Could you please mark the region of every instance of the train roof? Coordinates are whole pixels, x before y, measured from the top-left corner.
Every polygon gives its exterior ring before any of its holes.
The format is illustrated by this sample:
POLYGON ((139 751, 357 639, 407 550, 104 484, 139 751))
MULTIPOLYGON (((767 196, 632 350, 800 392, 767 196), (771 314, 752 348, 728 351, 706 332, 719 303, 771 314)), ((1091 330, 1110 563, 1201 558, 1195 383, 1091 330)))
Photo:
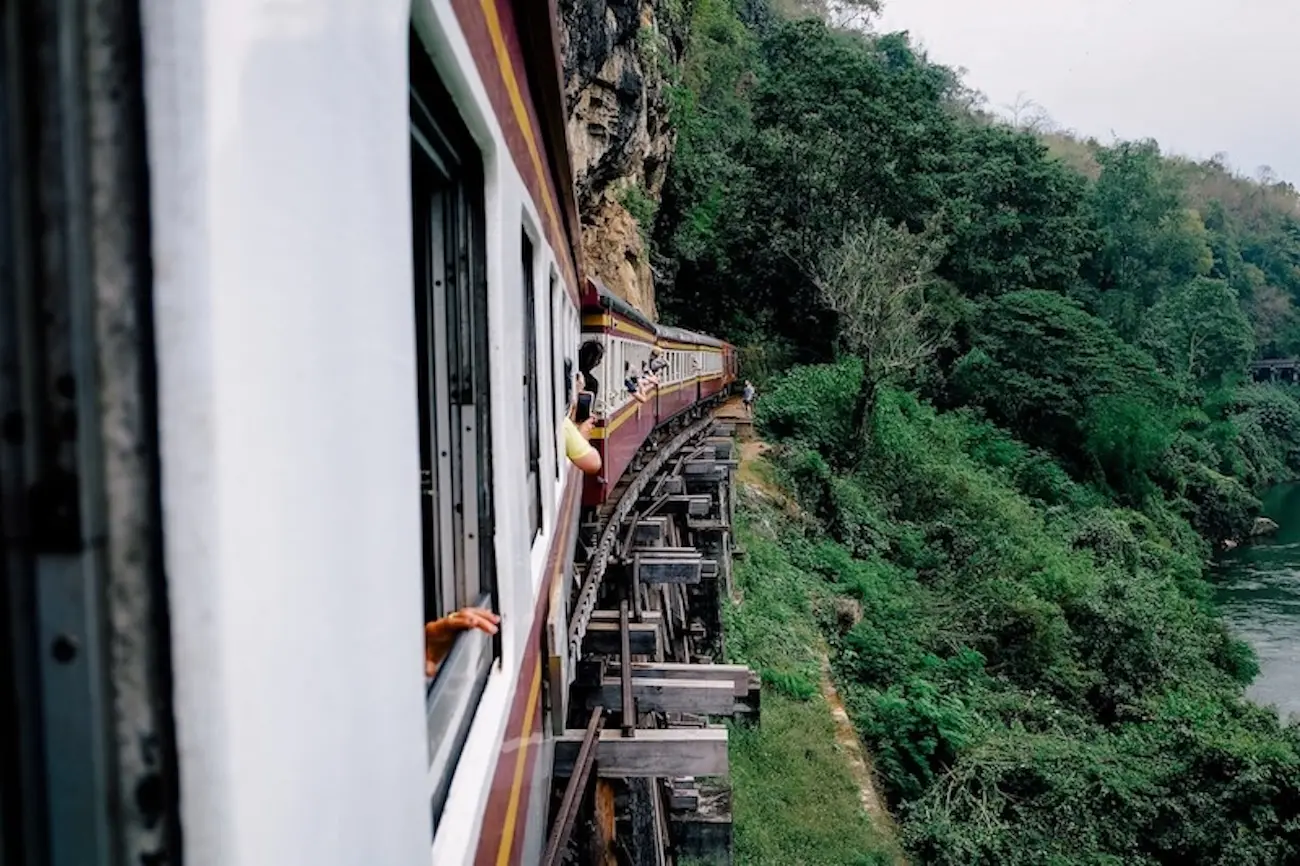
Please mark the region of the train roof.
POLYGON ((628 302, 611 292, 599 278, 588 277, 589 286, 593 288, 596 299, 600 307, 628 319, 656 335, 659 339, 721 348, 727 346, 726 342, 705 334, 680 328, 656 324, 628 302))
POLYGON ((711 336, 675 327, 661 325, 657 327, 658 334, 661 339, 670 340, 682 343, 705 345, 720 348, 726 346, 725 342, 711 336))
POLYGON ((615 295, 598 279, 594 277, 589 277, 589 282, 596 290, 598 301, 600 306, 634 322, 652 333, 657 332, 658 328, 651 320, 628 302, 615 295))

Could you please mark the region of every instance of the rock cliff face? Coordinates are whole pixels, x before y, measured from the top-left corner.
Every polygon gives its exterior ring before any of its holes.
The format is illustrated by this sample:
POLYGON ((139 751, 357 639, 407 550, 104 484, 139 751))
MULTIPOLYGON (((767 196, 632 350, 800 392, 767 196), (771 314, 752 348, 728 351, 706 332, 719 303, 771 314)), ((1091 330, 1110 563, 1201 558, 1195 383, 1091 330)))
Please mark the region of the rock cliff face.
POLYGON ((569 133, 587 271, 652 318, 656 317, 654 287, 647 242, 675 140, 668 118, 667 77, 680 61, 684 45, 683 0, 559 0, 564 26, 564 61, 569 133))

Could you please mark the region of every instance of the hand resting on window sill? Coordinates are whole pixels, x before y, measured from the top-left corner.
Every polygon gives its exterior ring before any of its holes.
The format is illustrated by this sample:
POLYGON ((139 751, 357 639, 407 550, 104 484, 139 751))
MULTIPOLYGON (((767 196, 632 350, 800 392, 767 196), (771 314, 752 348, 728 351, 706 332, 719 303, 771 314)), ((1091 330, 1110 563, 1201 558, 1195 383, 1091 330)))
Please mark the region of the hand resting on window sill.
POLYGON ((425 625, 426 648, 426 677, 433 677, 451 649, 457 636, 464 631, 478 629, 490 635, 496 635, 500 621, 499 615, 482 608, 467 607, 425 625))

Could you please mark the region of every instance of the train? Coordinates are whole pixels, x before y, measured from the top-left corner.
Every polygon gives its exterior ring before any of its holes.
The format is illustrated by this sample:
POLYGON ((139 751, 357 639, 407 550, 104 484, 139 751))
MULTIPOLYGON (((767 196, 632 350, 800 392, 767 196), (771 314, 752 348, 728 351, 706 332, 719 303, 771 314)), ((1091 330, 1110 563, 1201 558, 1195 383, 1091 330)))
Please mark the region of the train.
POLYGON ((356 864, 536 864, 547 832, 553 743, 572 659, 561 633, 581 520, 597 517, 664 430, 724 398, 736 377, 736 352, 726 341, 653 323, 585 273, 568 138, 557 3, 507 0, 114 0, 90 5, 38 0, 0 7, 7 49, 0 61, 0 517, 4 540, 0 602, 0 708, 15 724, 0 750, 0 863, 28 866, 356 864), (604 468, 588 478, 566 462, 561 432, 568 399, 566 372, 584 338, 605 344, 594 440, 604 468), (470 604, 499 613, 499 633, 464 632, 432 679, 422 674, 421 625, 470 604), (646 404, 617 388, 623 366, 642 363, 657 345, 670 362, 646 404))
POLYGON ((724 341, 692 331, 655 324, 625 300, 610 292, 600 280, 591 278, 582 299, 582 339, 598 341, 602 348, 602 360, 594 372, 598 380, 607 383, 595 405, 597 422, 592 437, 602 458, 602 474, 588 479, 582 503, 589 508, 599 507, 609 499, 631 462, 652 435, 686 413, 698 410, 729 390, 737 378, 737 357, 734 347, 724 341), (648 402, 641 404, 623 384, 629 373, 637 375, 648 366, 651 351, 657 347, 663 354, 664 366, 648 402))

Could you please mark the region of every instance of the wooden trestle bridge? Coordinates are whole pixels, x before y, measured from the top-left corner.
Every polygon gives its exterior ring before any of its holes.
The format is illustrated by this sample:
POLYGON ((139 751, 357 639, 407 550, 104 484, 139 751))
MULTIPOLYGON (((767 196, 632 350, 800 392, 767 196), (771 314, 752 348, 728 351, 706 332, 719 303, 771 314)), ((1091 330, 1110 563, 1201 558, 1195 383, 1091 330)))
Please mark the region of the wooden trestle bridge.
POLYGON ((551 692, 564 702, 565 729, 556 733, 551 833, 542 862, 547 866, 562 864, 665 866, 693 857, 712 863, 731 863, 731 814, 729 789, 715 779, 728 775, 727 730, 719 721, 739 717, 758 719, 760 680, 748 667, 725 664, 722 606, 732 590, 734 425, 713 415, 690 420, 641 452, 621 492, 580 528, 573 595, 558 602, 568 609, 551 620, 551 692), (573 672, 564 670, 565 659, 579 659, 573 672))

